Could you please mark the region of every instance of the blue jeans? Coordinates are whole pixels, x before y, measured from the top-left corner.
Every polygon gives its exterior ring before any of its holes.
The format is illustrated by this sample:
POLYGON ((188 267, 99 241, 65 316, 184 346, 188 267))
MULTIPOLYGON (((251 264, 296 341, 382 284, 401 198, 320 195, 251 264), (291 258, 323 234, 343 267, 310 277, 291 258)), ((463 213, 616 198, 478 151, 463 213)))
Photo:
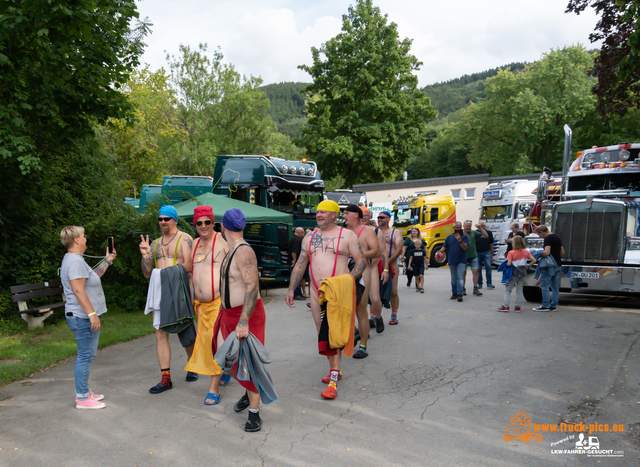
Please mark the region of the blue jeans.
POLYGON ((86 400, 89 396, 89 376, 91 364, 96 357, 99 339, 100 331, 92 331, 91 326, 90 319, 71 317, 66 316, 66 320, 70 330, 74 332, 76 340, 78 351, 74 372, 76 397, 80 400, 86 400))
POLYGON ((485 272, 486 270, 487 284, 488 286, 492 285, 492 275, 491 254, 490 250, 485 252, 478 252, 479 267, 478 268, 478 286, 482 288, 483 282, 483 276, 482 272, 484 266, 485 272))
POLYGON ((543 268, 541 269, 540 284, 542 295, 542 307, 549 308, 557 308, 559 297, 559 287, 562 274, 562 267, 557 267, 543 268), (551 286, 551 299, 549 290, 551 286))
POLYGON ((462 296, 464 287, 463 282, 464 273, 466 269, 466 262, 455 264, 449 264, 449 268, 451 277, 451 283, 452 295, 457 295, 462 296))

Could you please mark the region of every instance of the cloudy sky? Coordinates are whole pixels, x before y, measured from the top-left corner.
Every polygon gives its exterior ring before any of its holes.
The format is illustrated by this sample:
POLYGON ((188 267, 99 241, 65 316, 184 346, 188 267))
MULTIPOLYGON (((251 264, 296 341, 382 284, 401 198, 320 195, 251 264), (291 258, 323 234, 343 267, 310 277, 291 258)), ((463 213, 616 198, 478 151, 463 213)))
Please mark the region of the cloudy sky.
MULTIPOLYGON (((210 52, 219 46, 227 63, 232 63, 242 74, 262 77, 265 84, 289 81, 310 82, 309 75, 296 68, 301 64, 311 64, 311 46, 318 47, 340 32, 343 16, 353 0, 137 0, 141 18, 148 17, 153 24, 153 33, 146 40, 148 46, 142 60, 154 69, 166 66, 166 53, 177 55, 180 43, 197 49, 199 43, 208 43, 210 52)), ((447 2, 428 0, 374 0, 374 4, 397 25, 400 37, 413 39, 412 52, 423 64, 418 74, 420 87, 518 61, 534 61, 553 48, 578 44, 593 48, 588 39, 598 19, 590 10, 580 16, 563 13, 569 0, 455 0, 447 2)))

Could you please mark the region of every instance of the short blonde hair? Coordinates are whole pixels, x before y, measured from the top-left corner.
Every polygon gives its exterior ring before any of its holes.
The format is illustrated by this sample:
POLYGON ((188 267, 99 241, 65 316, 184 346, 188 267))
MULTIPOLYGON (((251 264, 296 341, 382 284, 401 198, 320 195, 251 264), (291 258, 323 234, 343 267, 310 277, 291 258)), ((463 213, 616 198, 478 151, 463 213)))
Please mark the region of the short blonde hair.
POLYGON ((62 229, 60 236, 60 240, 62 244, 65 248, 69 249, 73 243, 75 239, 79 237, 85 233, 84 228, 79 226, 67 226, 62 229))
POLYGON ((514 228, 514 227, 519 229, 519 227, 520 227, 518 222, 513 222, 510 226, 510 228, 514 228))

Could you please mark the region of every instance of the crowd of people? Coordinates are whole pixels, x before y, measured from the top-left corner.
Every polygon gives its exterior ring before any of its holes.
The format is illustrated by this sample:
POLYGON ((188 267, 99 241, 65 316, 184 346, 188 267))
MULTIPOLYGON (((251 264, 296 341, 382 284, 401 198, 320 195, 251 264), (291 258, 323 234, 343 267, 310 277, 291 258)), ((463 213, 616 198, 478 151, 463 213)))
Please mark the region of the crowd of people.
MULTIPOLYGON (((145 313, 153 313, 160 381, 149 389, 150 394, 160 394, 173 388, 170 365, 171 351, 168 333, 176 333, 187 354, 186 381, 194 382, 202 375, 210 376, 209 390, 204 400, 206 406, 220 403, 220 387, 227 385, 233 376, 246 391, 233 407, 236 412, 250 409, 244 431, 253 432, 261 429, 260 406, 263 393, 251 378, 238 378, 238 362, 225 369, 217 352, 230 337, 241 341, 251 335, 264 345, 266 316, 259 290, 259 273, 256 255, 243 236, 246 218, 239 209, 228 210, 221 219, 220 232, 214 231, 215 219, 211 206, 199 206, 194 210, 193 224, 198 236, 196 240, 178 229, 178 213, 172 205, 160 207, 158 220, 161 236, 153 241, 143 235, 139 244, 142 274, 150 280, 145 313)), ((398 257, 405 263, 408 288, 415 279, 416 292, 424 293, 424 274, 428 267, 428 256, 419 230, 413 228, 405 241, 399 231, 390 226, 391 214, 385 210, 378 214, 377 225, 373 226, 368 208, 349 204, 344 211, 344 227, 335 223, 341 208, 333 201, 325 200, 317 206, 315 230, 296 229, 290 244, 292 270, 286 302, 291 307, 296 300, 308 298, 318 337, 318 352, 328 358, 329 372, 321 381, 328 386, 320 394, 325 399, 336 399, 343 354, 358 359, 369 357, 368 339, 371 328, 384 333, 383 306, 392 309, 388 325, 399 324, 398 257), (307 279, 309 283, 308 296, 305 292, 307 279)), ((68 226, 61 231, 61 241, 67 252, 62 262, 61 278, 66 298, 65 316, 69 327, 75 334, 78 351, 75 367, 75 399, 77 409, 101 409, 105 407, 104 395, 93 393, 89 387, 89 371, 97 352, 101 317, 107 310, 100 279, 116 258, 116 249, 107 250, 106 257, 93 269, 85 263, 86 238, 82 227, 68 226)), ((493 289, 491 265, 494 238, 481 221, 473 231, 471 221, 454 223, 454 233, 446 238, 441 253, 448 253, 452 293, 451 299, 464 301, 467 264, 472 269, 473 295, 482 296, 483 277, 480 268, 484 265, 487 287, 493 289)), ((535 231, 545 239, 541 262, 547 263, 541 273, 543 303, 535 311, 554 311, 557 306, 562 247, 559 238, 542 225, 535 231)), ((529 260, 535 263, 516 230, 509 243, 512 248, 505 263, 513 272, 506 284, 503 304, 497 311, 508 312, 511 290, 516 289, 516 311, 520 311, 523 279, 529 260)))

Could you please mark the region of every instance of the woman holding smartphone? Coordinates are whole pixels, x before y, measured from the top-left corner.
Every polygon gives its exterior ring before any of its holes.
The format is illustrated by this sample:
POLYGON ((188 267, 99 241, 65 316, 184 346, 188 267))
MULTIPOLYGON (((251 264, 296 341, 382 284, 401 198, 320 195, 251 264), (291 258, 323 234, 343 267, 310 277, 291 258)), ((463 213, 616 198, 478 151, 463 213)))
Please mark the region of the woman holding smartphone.
POLYGON ((65 317, 68 325, 75 335, 78 351, 74 373, 75 379, 76 409, 101 409, 107 406, 101 401, 105 397, 100 394, 94 394, 89 388, 89 375, 91 364, 96 357, 100 331, 100 316, 107 311, 106 303, 100 278, 112 263, 116 255, 115 248, 110 254, 108 250, 106 258, 93 270, 85 261, 83 255, 86 250, 87 241, 82 227, 76 226, 68 226, 62 229, 60 236, 61 241, 67 252, 62 262, 60 275, 66 299, 65 310, 65 317))

